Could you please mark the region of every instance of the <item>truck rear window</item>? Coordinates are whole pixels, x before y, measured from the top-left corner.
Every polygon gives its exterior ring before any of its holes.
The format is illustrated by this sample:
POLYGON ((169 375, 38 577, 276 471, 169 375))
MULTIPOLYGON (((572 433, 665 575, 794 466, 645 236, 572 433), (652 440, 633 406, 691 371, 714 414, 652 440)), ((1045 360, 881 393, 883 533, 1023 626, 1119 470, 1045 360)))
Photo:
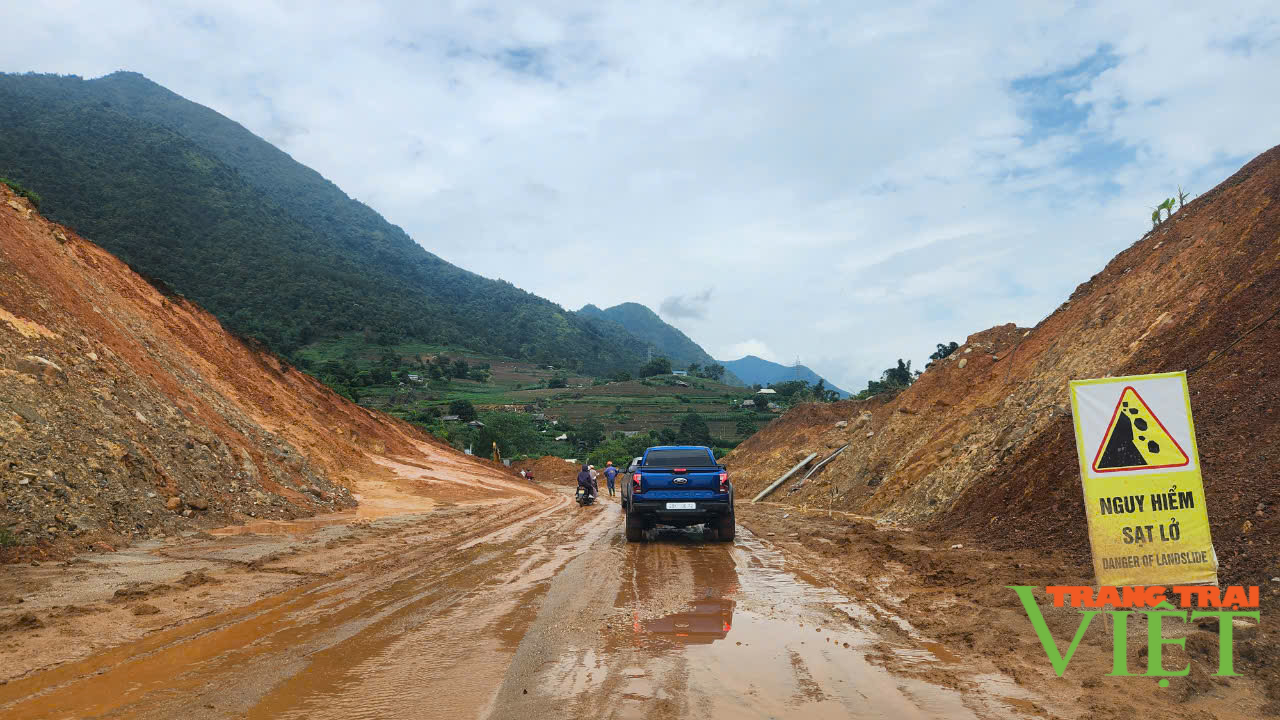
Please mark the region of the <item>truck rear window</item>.
POLYGON ((663 467, 705 467, 715 465, 708 452, 696 450, 652 450, 645 456, 644 465, 663 467))

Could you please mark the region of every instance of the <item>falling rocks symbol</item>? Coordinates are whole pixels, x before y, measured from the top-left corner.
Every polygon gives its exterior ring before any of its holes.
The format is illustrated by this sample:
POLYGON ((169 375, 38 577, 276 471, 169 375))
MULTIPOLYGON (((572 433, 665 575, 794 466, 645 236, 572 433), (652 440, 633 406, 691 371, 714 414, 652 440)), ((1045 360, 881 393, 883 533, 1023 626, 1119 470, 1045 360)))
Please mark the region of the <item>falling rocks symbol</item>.
POLYGON ((1124 470, 1180 467, 1189 464, 1189 458, 1133 387, 1127 385, 1122 392, 1109 427, 1094 463, 1094 470, 1100 472, 1111 472, 1124 470))

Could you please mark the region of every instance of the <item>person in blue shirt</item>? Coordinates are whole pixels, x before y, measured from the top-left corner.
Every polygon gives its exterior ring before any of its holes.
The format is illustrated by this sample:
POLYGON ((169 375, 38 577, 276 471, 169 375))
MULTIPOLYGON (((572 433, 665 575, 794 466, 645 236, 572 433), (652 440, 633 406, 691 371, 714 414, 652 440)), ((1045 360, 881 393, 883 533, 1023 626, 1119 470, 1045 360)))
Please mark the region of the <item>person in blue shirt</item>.
POLYGON ((606 468, 604 471, 607 481, 608 490, 611 498, 615 496, 615 479, 619 472, 617 468, 613 465, 612 461, 608 461, 606 468))

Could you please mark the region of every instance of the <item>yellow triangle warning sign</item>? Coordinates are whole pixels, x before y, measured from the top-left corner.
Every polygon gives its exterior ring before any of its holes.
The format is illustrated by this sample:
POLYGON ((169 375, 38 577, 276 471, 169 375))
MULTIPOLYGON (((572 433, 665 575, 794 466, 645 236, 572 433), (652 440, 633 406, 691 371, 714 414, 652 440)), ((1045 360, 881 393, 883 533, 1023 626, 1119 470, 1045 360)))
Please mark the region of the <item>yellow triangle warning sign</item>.
POLYGON ((1126 386, 1122 392, 1106 432, 1093 462, 1093 471, 1098 472, 1111 472, 1144 469, 1156 469, 1186 466, 1189 462, 1189 457, 1132 386, 1126 386))

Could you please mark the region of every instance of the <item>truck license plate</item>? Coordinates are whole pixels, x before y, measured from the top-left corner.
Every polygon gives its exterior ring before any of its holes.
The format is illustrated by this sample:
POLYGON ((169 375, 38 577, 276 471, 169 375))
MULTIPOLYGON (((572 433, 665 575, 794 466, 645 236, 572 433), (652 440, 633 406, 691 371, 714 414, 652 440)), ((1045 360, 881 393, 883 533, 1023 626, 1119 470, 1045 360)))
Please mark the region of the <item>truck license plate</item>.
POLYGON ((696 503, 692 502, 668 502, 666 505, 666 509, 671 510, 692 510, 696 509, 696 503))

